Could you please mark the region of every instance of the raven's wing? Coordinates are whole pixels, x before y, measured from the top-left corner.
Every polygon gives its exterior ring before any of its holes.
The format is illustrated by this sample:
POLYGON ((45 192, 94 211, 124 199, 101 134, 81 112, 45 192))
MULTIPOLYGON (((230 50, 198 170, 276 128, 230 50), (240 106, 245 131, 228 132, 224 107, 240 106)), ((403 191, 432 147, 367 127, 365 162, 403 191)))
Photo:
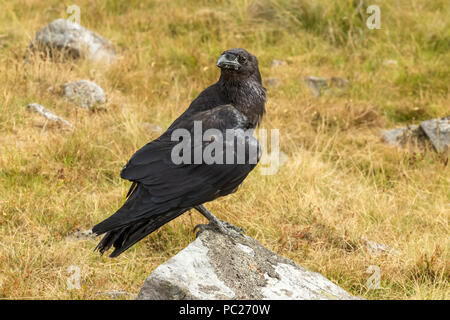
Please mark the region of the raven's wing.
MULTIPOLYGON (((121 171, 121 177, 137 184, 124 206, 113 215, 95 227, 97 235, 132 223, 148 219, 156 215, 188 208, 207 202, 235 191, 255 166, 259 159, 260 153, 258 141, 248 133, 244 131, 247 119, 231 105, 224 105, 201 112, 179 120, 176 129, 183 129, 192 134, 194 133, 194 121, 201 121, 202 133, 207 133, 207 129, 216 129, 215 134, 221 133, 223 138, 223 148, 227 149, 223 158, 231 149, 233 156, 233 162, 207 164, 203 161, 197 164, 174 164, 172 150, 180 141, 171 141, 172 130, 146 145, 135 153, 121 171), (244 150, 244 158, 239 157, 240 150, 244 150)), ((213 142, 202 142, 200 146, 193 141, 191 145, 191 151, 192 161, 197 148, 204 148, 213 142)))

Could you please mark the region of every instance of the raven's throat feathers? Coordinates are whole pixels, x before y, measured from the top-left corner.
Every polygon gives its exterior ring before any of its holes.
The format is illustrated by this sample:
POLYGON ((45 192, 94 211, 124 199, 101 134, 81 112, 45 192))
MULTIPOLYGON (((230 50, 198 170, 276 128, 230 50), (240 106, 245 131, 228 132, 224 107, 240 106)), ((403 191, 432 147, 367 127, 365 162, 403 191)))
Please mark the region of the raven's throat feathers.
POLYGON ((232 105, 249 119, 250 124, 249 127, 254 128, 259 125, 265 112, 266 93, 266 89, 262 86, 261 81, 252 77, 246 79, 232 78, 226 78, 222 77, 219 81, 219 85, 221 92, 232 105))

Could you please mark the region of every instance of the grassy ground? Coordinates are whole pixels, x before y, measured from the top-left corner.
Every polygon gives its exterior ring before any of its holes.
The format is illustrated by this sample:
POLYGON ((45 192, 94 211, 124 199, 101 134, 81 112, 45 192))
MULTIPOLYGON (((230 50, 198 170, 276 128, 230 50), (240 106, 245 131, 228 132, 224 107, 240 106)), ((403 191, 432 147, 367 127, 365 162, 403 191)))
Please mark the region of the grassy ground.
POLYGON ((110 259, 93 252, 97 240, 66 241, 65 237, 80 229, 88 229, 114 212, 123 202, 129 183, 120 179, 119 172, 132 153, 157 135, 147 130, 143 122, 155 123, 165 129, 203 89, 217 80, 219 72, 214 63, 224 49, 243 46, 258 57, 263 78, 279 78, 281 85, 268 89, 267 113, 262 127, 280 129, 281 148, 289 158, 276 175, 263 176, 257 167, 237 193, 209 204, 209 208, 221 218, 240 226, 270 249, 322 274, 355 295, 371 299, 449 299, 449 250, 450 178, 447 155, 437 155, 429 148, 422 152, 393 149, 379 140, 381 130, 450 114, 448 86, 450 82, 450 37, 449 2, 444 0, 390 1, 365 1, 358 7, 359 1, 260 0, 254 1, 154 1, 143 4, 139 1, 29 1, 0 1, 0 220, 0 298, 27 299, 105 299, 99 292, 122 290, 137 294, 147 274, 194 240, 192 228, 205 220, 198 213, 192 212, 174 220, 116 259, 110 259), (67 17, 66 7, 75 3, 81 8, 81 24, 101 34, 116 44, 120 59, 108 68, 85 62, 56 63, 37 61, 25 68, 22 59, 27 45, 38 29, 59 17, 67 17), (91 79, 104 88, 108 97, 106 111, 90 112, 76 107, 47 89, 80 79, 91 79), (311 75, 324 77, 339 76, 349 79, 353 85, 346 91, 315 98, 303 83, 303 77, 311 75), (72 122, 76 130, 64 130, 25 110, 29 102, 38 102, 72 122), (377 3, 381 10, 381 30, 366 28, 366 6, 377 3), (81 289, 67 290, 68 266, 79 266, 81 274, 81 289), (366 247, 364 238, 393 247, 396 253, 373 255, 366 247), (369 266, 380 267, 381 289, 369 289, 366 284, 369 266), (288 63, 276 68, 270 63, 275 58, 288 63), (384 65, 386 60, 396 60, 397 64, 384 65))

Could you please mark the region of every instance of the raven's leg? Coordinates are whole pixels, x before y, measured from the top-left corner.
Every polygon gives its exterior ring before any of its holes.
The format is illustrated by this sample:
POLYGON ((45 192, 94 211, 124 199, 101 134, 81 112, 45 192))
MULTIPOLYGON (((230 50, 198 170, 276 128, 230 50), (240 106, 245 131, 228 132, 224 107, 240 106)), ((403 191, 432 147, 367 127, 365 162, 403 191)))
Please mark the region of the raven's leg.
POLYGON ((200 233, 203 230, 208 227, 212 227, 216 229, 220 232, 229 235, 233 235, 232 232, 231 233, 229 229, 231 229, 236 232, 240 233, 244 230, 243 229, 235 226, 227 222, 221 220, 216 217, 203 205, 193 207, 209 220, 209 225, 203 225, 201 224, 194 227, 194 231, 198 228, 200 233))

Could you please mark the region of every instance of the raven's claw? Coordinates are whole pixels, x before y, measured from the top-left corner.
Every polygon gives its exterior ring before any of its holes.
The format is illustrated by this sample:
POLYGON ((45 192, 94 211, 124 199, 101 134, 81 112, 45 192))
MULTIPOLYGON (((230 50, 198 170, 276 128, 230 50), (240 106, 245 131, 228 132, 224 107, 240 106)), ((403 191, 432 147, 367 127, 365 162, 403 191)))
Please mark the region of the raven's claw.
POLYGON ((217 219, 212 221, 208 224, 199 224, 194 227, 193 232, 196 232, 197 228, 196 238, 198 237, 200 233, 206 230, 210 230, 234 237, 237 235, 242 235, 245 231, 241 228, 222 220, 217 219))

